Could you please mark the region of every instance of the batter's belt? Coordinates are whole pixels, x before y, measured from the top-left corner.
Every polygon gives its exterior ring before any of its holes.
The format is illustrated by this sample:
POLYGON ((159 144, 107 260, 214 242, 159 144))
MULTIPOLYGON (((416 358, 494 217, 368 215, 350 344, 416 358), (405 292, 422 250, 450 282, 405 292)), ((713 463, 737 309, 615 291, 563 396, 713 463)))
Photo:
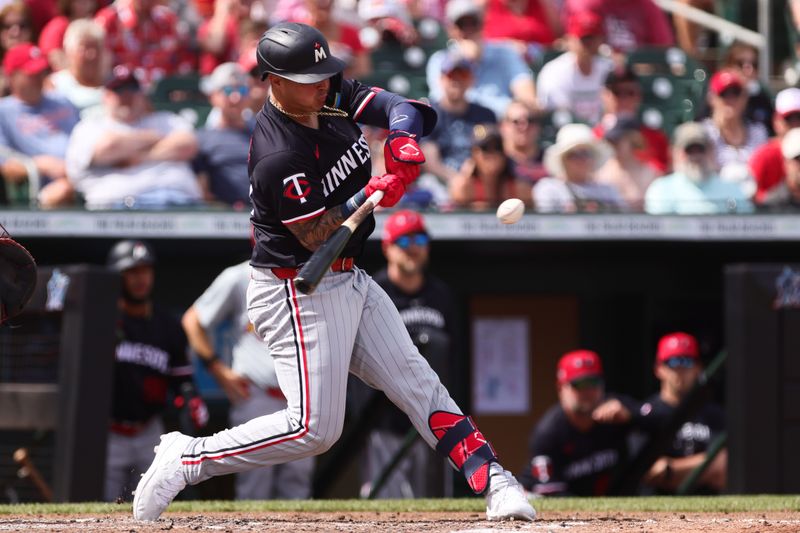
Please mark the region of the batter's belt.
MULTIPOLYGON (((338 272, 351 271, 354 266, 354 258, 350 257, 340 257, 335 260, 331 267, 331 272, 338 272)), ((269 270, 279 279, 294 279, 297 275, 300 269, 295 267, 276 267, 269 270)))

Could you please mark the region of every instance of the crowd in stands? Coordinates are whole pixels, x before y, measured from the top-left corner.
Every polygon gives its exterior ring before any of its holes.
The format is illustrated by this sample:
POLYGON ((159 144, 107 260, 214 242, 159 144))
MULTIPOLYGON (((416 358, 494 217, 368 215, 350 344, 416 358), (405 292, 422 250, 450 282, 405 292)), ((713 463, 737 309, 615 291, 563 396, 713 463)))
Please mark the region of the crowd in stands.
MULTIPOLYGON (((703 31, 690 22, 662 11, 652 0, 113 0, 0 0, 0 175, 0 202, 11 205, 30 201, 42 208, 133 209, 212 207, 248 210, 247 156, 250 131, 270 89, 259 76, 254 49, 267 27, 287 19, 317 26, 347 65, 345 75, 410 97, 427 99, 439 113, 437 129, 422 143, 427 159, 422 176, 403 201, 408 208, 487 211, 511 196, 522 199, 530 211, 566 213, 581 212, 706 214, 786 210, 800 205, 798 129, 800 125, 800 87, 787 87, 775 93, 761 81, 758 50, 748 44, 720 42, 716 61, 699 58, 703 31)), ((385 132, 365 128, 373 153, 373 173, 383 172, 381 156, 385 132)), ((713 11, 713 2, 685 0, 690 5, 713 11)), ((791 0, 786 2, 788 20, 800 8, 791 0)))

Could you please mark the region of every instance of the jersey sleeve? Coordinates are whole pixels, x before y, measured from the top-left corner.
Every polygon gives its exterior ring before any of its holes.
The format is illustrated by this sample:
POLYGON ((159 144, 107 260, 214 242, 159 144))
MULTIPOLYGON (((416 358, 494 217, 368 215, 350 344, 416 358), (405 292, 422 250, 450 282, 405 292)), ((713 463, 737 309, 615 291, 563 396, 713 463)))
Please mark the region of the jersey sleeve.
POLYGON ((371 87, 354 80, 345 79, 342 85, 342 100, 344 109, 354 121, 364 124, 390 130, 389 115, 393 107, 402 103, 410 103, 422 117, 422 136, 427 136, 435 127, 437 116, 435 111, 427 104, 414 100, 410 100, 396 94, 377 87, 371 87))
POLYGON ((237 306, 236 298, 240 295, 236 290, 240 273, 237 268, 232 267, 224 270, 195 302, 194 307, 201 326, 207 330, 214 327, 225 319, 231 317, 236 312, 237 306))
POLYGON ((309 220, 322 215, 325 211, 325 197, 322 178, 312 165, 304 163, 300 154, 288 150, 269 155, 256 163, 253 169, 253 177, 251 184, 254 193, 250 195, 254 202, 259 198, 269 198, 273 201, 266 205, 256 207, 264 212, 272 211, 277 205, 277 216, 284 225, 288 225, 309 220))
POLYGON ((559 495, 568 493, 568 486, 563 476, 563 458, 559 450, 559 439, 557 429, 553 423, 554 417, 546 415, 535 428, 531 436, 529 447, 529 462, 526 466, 526 474, 527 488, 534 493, 540 495, 559 495))

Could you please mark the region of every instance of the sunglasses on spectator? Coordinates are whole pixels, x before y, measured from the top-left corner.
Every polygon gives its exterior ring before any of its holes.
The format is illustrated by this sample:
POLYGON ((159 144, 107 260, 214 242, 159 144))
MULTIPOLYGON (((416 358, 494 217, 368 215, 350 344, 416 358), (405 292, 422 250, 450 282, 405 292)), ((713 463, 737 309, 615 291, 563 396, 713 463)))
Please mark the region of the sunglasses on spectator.
POLYGON ((587 149, 576 149, 570 151, 566 153, 565 157, 569 159, 578 159, 585 160, 590 159, 594 157, 594 151, 587 149))
POLYGON ((694 143, 685 147, 684 152, 689 155, 694 155, 705 154, 707 148, 704 144, 694 143))
POLYGON ((413 234, 409 234, 398 237, 393 243, 402 249, 408 249, 412 245, 423 247, 428 245, 430 241, 429 236, 425 233, 417 233, 413 234))
POLYGON ((17 27, 20 29, 26 29, 30 28, 30 26, 27 22, 21 21, 23 22, 16 22, 4 23, 2 24, 2 28, 3 30, 7 30, 12 28, 17 27))
POLYGON ((539 125, 540 123, 535 116, 528 116, 526 117, 508 118, 507 120, 513 124, 517 126, 539 125))
POLYGON ((788 114, 783 117, 786 122, 791 123, 800 124, 800 112, 793 112, 788 114))
POLYGON ((249 92, 249 88, 244 85, 232 85, 230 86, 225 86, 221 88, 222 92, 227 96, 231 96, 234 92, 238 93, 242 96, 247 96, 249 92))
POLYGON ((731 98, 738 98, 743 94, 743 89, 740 87, 733 86, 735 87, 730 87, 726 89, 719 93, 719 96, 724 99, 731 98))
POLYGON ((455 22, 456 27, 463 31, 466 30, 473 30, 477 29, 481 27, 481 21, 478 17, 469 15, 471 16, 465 16, 458 19, 455 22))
POLYGON ((737 59, 732 62, 737 66, 742 69, 749 66, 754 69, 758 69, 759 65, 758 60, 741 59, 737 59))
POLYGON ((696 362, 694 358, 686 356, 670 357, 664 361, 664 365, 671 369, 684 368, 692 368, 695 366, 696 362))
POLYGON ((639 96, 640 92, 635 89, 615 89, 611 91, 613 95, 618 98, 631 98, 639 96))
POLYGON ((595 376, 589 377, 575 380, 570 382, 570 386, 574 389, 578 391, 589 390, 589 389, 598 388, 603 386, 604 382, 603 378, 595 376))

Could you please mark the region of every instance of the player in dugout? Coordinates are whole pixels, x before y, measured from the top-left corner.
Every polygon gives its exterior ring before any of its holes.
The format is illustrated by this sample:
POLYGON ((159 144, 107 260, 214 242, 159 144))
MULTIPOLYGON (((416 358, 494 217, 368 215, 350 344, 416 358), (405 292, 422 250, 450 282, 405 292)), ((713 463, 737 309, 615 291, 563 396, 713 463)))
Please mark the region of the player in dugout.
MULTIPOLYGON (((723 449, 711 459, 707 454, 713 442, 725 429, 725 417, 723 408, 716 403, 706 402, 682 424, 671 440, 665 454, 657 459, 644 477, 644 482, 661 493, 673 494, 698 466, 709 460, 708 466, 700 475, 697 481, 699 492, 713 494, 724 490, 727 478, 727 448, 723 449)), ((652 436, 657 435, 698 381, 703 369, 697 337, 684 332, 675 332, 662 336, 658 343, 654 371, 660 382, 660 389, 641 406, 641 425, 652 436)))
POLYGON ((121 240, 113 246, 107 257, 107 266, 120 273, 121 284, 115 353, 114 380, 110 427, 108 436, 104 496, 107 501, 128 500, 139 475, 148 468, 151 451, 164 431, 161 416, 168 406, 171 390, 177 407, 186 407, 194 429, 202 429, 208 421, 208 412, 202 399, 197 393, 193 383, 193 369, 188 359, 187 339, 178 320, 153 302, 152 295, 155 278, 155 254, 147 242, 136 240, 121 240))
POLYGON ((526 489, 538 495, 600 496, 608 493, 613 476, 627 458, 627 439, 634 413, 638 413, 638 405, 635 400, 619 395, 606 395, 603 370, 599 354, 589 350, 576 350, 564 354, 557 364, 557 383, 559 402, 547 411, 533 429, 529 445, 530 461, 519 478, 526 489))
POLYGON ((332 55, 327 40, 316 28, 298 23, 279 23, 265 32, 256 49, 262 78, 270 80, 271 94, 258 116, 251 143, 249 169, 256 244, 251 261, 251 281, 247 292, 249 317, 273 357, 278 380, 288 403, 286 408, 208 437, 194 438, 175 432, 162 436, 155 458, 136 489, 133 507, 134 519, 155 521, 187 484, 196 484, 209 478, 324 453, 338 440, 343 428, 349 372, 383 393, 407 414, 424 441, 448 458, 464 476, 475 494, 485 494, 487 519, 534 519, 535 513, 515 477, 498 463, 496 454, 470 417, 464 415, 413 343, 392 301, 366 272, 354 264, 376 223, 371 213, 355 231, 341 254, 310 295, 297 290, 295 280, 300 266, 376 191, 384 191, 380 206, 393 207, 417 177, 424 158, 417 141, 433 129, 437 116, 429 106, 343 77, 344 61, 332 55), (373 177, 369 147, 357 123, 389 129, 385 150, 387 174, 373 177))

